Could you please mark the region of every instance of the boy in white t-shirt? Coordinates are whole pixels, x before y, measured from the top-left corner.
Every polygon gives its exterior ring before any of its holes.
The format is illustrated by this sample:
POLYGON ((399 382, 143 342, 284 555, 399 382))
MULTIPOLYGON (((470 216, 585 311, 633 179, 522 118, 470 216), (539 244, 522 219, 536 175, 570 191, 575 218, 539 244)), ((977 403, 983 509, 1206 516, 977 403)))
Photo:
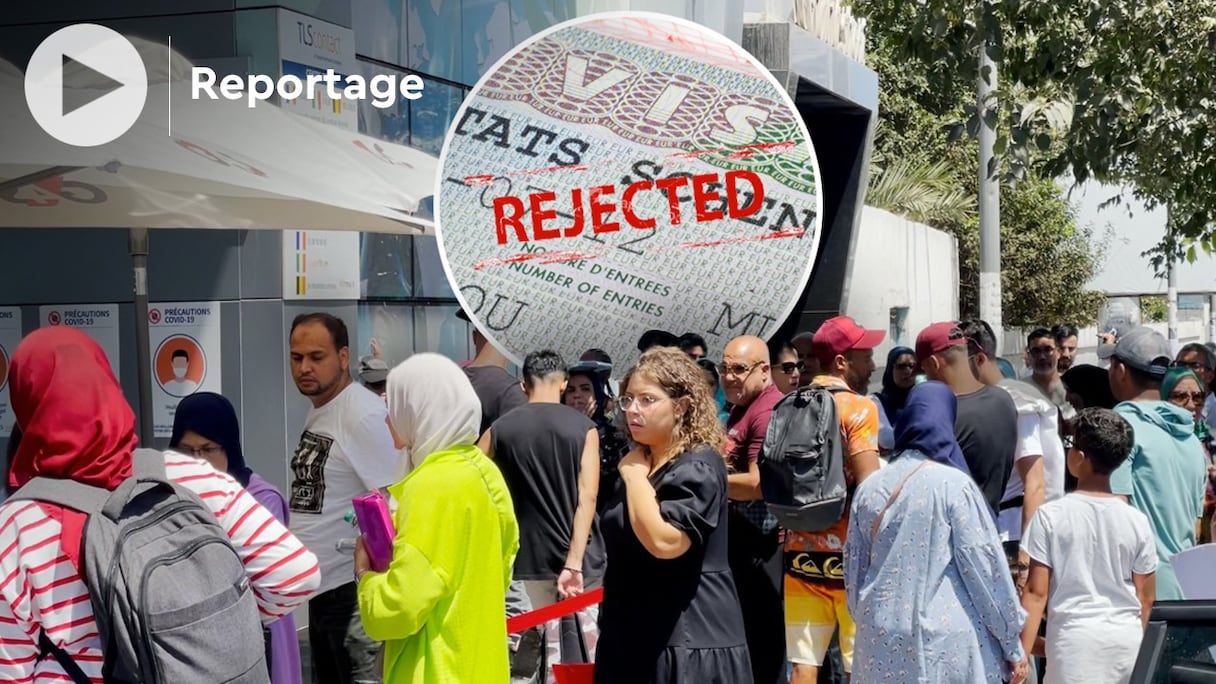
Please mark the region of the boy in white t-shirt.
POLYGON ((1021 602, 1028 614, 1022 634, 1023 645, 1029 652, 1034 650, 1045 608, 1049 614, 1045 644, 1047 664, 1044 684, 1079 682, 1128 683, 1155 595, 1156 548, 1147 517, 1111 492, 1110 475, 1129 455, 1134 441, 1131 426, 1121 416, 1107 409, 1083 409, 1075 419, 1074 442, 1067 455, 1067 468, 1079 480, 1076 491, 1040 507, 1022 538, 1022 548, 1032 560, 1029 580, 1021 602))

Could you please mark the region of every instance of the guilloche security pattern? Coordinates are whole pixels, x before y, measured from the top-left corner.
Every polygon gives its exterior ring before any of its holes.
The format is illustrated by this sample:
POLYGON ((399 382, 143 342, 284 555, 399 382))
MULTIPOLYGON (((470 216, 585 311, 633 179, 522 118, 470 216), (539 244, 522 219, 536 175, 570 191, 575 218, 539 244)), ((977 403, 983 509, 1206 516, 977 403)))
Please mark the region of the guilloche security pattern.
POLYGON ((737 334, 770 335, 789 312, 807 282, 818 246, 821 208, 813 151, 798 113, 774 79, 730 40, 698 25, 656 14, 575 19, 522 45, 481 81, 458 115, 442 158, 437 213, 444 262, 467 308, 489 336, 518 359, 531 350, 550 347, 573 359, 589 346, 601 346, 613 356, 618 375, 638 357, 635 342, 643 331, 654 328, 703 334, 715 355, 737 334))

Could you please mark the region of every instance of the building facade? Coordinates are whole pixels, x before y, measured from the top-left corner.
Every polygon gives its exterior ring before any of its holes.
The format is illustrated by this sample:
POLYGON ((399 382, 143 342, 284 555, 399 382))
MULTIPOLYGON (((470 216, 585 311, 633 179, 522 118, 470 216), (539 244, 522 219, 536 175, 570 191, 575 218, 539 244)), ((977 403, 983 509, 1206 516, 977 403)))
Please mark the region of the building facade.
MULTIPOLYGON (((868 150, 877 108, 877 79, 871 71, 792 22, 791 8, 771 0, 277 0, 272 4, 242 0, 66 0, 51 3, 15 2, 0 20, 0 57, 22 67, 41 40, 64 25, 88 21, 160 43, 171 35, 173 48, 198 66, 210 66, 218 73, 285 73, 300 66, 296 55, 330 51, 339 69, 356 70, 364 76, 417 74, 424 80, 423 97, 383 110, 362 103, 355 111, 327 111, 333 123, 437 155, 461 102, 478 79, 515 45, 532 34, 570 18, 594 12, 630 9, 664 12, 701 22, 745 46, 784 82, 809 125, 821 168, 825 212, 819 262, 800 306, 775 334, 790 335, 842 310, 848 296, 846 283, 868 170, 868 150)), ((375 337, 390 365, 418 351, 436 351, 459 361, 471 357, 470 328, 455 316, 457 306, 432 237, 361 234, 357 243, 357 295, 341 299, 302 298, 291 288, 292 239, 277 231, 168 230, 151 232, 148 266, 151 303, 217 302, 220 310, 220 390, 234 402, 241 417, 249 464, 281 488, 287 485, 287 463, 309 405, 296 391, 288 372, 287 333, 294 316, 319 309, 343 317, 351 330, 352 371, 375 337)), ((0 230, 0 306, 18 311, 22 333, 44 325, 47 306, 117 305, 116 366, 130 402, 138 407, 130 259, 124 226, 85 230, 0 230)))

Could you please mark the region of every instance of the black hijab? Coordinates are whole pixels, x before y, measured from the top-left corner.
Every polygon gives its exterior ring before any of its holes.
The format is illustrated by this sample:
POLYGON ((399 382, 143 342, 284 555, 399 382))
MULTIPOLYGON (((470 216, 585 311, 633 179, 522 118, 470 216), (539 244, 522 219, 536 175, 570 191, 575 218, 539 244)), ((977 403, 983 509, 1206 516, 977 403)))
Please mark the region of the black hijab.
POLYGON ((877 396, 891 425, 895 425, 899 414, 904 408, 911 388, 901 388, 895 384, 893 376, 897 360, 904 355, 911 355, 915 359, 915 351, 909 347, 897 346, 889 352, 882 379, 882 389, 877 396))
POLYGON ((198 392, 181 400, 176 410, 169 448, 176 448, 185 432, 192 431, 224 448, 228 461, 227 473, 247 488, 252 471, 245 462, 240 442, 239 423, 234 407, 226 398, 219 394, 208 392, 198 392))

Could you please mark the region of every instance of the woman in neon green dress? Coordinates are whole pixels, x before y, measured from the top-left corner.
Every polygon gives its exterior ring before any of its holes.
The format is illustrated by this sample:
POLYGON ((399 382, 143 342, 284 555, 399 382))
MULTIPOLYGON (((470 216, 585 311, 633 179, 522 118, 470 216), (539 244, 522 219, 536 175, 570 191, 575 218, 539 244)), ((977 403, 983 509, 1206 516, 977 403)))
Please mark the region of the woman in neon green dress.
POLYGON ((505 595, 519 543, 518 527, 508 489, 497 467, 475 446, 481 417, 480 403, 466 376, 454 362, 437 354, 424 353, 413 355, 390 373, 387 380, 388 420, 398 447, 408 449, 414 468, 406 478, 388 489, 399 505, 393 520, 397 529, 391 565, 385 573, 373 573, 361 543, 355 558, 360 613, 367 635, 385 643, 384 684, 503 682, 509 681, 508 647, 504 613, 505 595))

